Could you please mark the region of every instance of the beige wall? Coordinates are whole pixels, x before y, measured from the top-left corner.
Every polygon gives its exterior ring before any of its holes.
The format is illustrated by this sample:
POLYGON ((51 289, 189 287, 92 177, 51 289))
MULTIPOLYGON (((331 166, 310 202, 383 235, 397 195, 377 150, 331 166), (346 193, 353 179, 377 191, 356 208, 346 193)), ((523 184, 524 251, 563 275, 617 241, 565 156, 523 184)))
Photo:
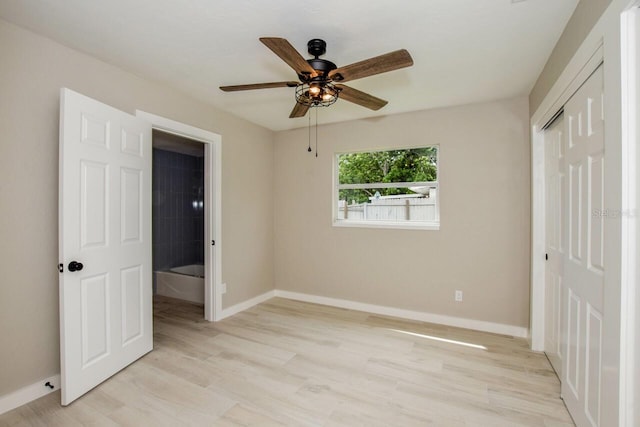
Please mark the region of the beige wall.
POLYGON ((0 20, 0 351, 0 396, 59 372, 57 210, 59 89, 67 87, 130 113, 140 109, 221 134, 223 139, 223 192, 222 196, 223 226, 223 279, 229 286, 223 303, 226 307, 273 289, 273 208, 271 200, 273 173, 273 133, 220 111, 163 86, 138 77, 0 20))
POLYGON ((566 66, 595 24, 613 0, 580 0, 574 12, 550 56, 543 70, 530 94, 529 101, 530 114, 533 115, 566 66))
POLYGON ((524 327, 528 327, 529 317, 530 188, 530 154, 527 97, 497 102, 418 112, 323 126, 319 130, 319 158, 307 153, 307 128, 276 133, 275 158, 275 276, 277 289, 524 327), (333 152, 412 146, 421 144, 440 144, 440 159, 441 230, 437 231, 348 228, 331 227, 333 152), (464 290, 464 303, 454 303, 455 289, 464 290))

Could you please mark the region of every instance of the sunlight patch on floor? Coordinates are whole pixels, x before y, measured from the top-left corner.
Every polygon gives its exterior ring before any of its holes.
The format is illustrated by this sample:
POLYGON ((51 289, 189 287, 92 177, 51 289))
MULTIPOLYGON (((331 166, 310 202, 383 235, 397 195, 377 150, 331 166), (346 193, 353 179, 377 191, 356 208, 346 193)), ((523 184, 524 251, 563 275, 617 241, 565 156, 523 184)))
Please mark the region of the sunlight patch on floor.
POLYGON ((459 341, 453 340, 422 334, 406 331, 395 329, 391 329, 387 328, 388 330, 417 337, 428 339, 436 341, 442 342, 474 348, 479 349, 486 350, 488 349, 484 346, 476 344, 459 341))

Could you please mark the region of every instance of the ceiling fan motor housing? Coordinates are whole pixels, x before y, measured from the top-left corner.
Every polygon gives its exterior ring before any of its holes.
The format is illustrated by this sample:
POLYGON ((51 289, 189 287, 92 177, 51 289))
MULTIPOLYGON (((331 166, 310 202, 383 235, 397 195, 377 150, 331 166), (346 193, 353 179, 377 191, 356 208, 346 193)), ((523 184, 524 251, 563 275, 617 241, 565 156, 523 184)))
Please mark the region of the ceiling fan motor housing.
POLYGON ((320 73, 320 75, 325 76, 331 71, 336 69, 338 67, 333 62, 323 59, 317 58, 312 59, 308 59, 307 61, 314 69, 320 73))
POLYGON ((307 45, 308 49, 308 53, 316 58, 325 54, 326 52, 326 43, 324 40, 320 39, 313 39, 309 41, 308 41, 307 45))
MULTIPOLYGON (((334 70, 338 67, 332 62, 324 59, 320 59, 319 56, 326 54, 326 41, 319 39, 312 39, 307 43, 308 53, 315 57, 311 59, 306 60, 312 68, 318 72, 320 79, 316 78, 310 80, 324 80, 330 71, 334 70)), ((298 75, 302 81, 307 81, 309 80, 308 76, 302 75, 298 75)))

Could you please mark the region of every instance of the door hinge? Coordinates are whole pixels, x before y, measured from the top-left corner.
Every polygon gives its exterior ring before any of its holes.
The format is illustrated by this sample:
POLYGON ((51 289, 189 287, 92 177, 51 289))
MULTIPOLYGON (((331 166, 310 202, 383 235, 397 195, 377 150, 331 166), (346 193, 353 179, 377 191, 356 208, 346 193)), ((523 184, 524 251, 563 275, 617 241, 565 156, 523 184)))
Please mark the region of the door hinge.
POLYGON ((214 246, 215 246, 215 240, 211 240, 211 245, 214 246))
POLYGON ((548 260, 548 255, 546 252, 545 256, 545 260, 548 260))
POLYGON ((63 273, 64 269, 64 266, 61 262, 58 266, 58 271, 61 273, 63 273))

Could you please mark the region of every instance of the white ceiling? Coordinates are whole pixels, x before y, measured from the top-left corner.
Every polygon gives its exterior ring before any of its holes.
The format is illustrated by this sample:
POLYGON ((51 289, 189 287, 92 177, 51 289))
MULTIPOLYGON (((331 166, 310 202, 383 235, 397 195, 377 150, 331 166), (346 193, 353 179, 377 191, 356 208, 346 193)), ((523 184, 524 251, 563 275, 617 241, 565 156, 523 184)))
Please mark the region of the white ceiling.
POLYGON ((307 125, 308 118, 288 119, 294 100, 294 88, 284 88, 228 93, 218 90, 221 85, 297 80, 296 73, 257 39, 263 36, 286 38, 307 59, 306 42, 314 37, 327 41, 326 58, 341 66, 402 48, 408 49, 414 60, 414 67, 349 82, 350 86, 389 101, 388 106, 374 112, 341 99, 331 107, 319 109, 319 123, 326 123, 528 95, 579 0, 398 0, 393 2, 377 0, 330 0, 316 1, 270 0, 0 0, 0 17, 132 72, 177 88, 199 99, 272 130, 290 129, 307 125))

